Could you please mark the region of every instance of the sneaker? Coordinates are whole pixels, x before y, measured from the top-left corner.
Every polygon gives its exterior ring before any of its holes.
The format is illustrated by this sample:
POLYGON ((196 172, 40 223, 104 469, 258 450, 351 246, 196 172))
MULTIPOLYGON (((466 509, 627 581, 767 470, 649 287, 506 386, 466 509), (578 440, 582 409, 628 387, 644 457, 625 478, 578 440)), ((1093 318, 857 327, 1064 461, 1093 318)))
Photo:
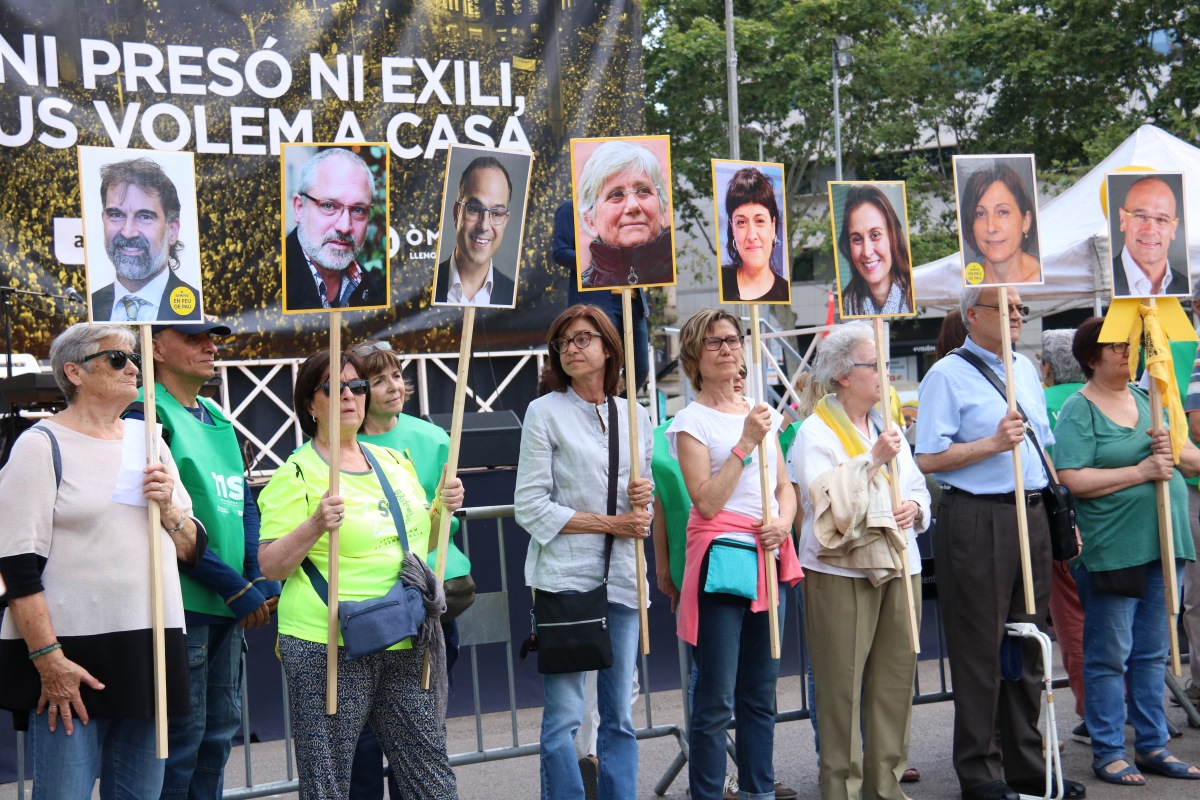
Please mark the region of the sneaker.
POLYGON ((588 755, 579 759, 578 763, 583 783, 585 794, 585 800, 597 800, 598 794, 598 758, 594 755, 588 755))
MULTIPOLYGON (((1189 681, 1183 692, 1184 696, 1191 702, 1194 707, 1200 710, 1200 687, 1189 681)), ((1170 698, 1172 703, 1177 706, 1182 706, 1177 696, 1172 692, 1170 698)))
POLYGON ((774 795, 777 800, 796 800, 798 793, 793 789, 784 785, 777 781, 774 784, 774 795))
POLYGON ((1085 721, 1081 721, 1076 727, 1072 729, 1071 734, 1072 739, 1082 744, 1091 746, 1092 740, 1085 721))

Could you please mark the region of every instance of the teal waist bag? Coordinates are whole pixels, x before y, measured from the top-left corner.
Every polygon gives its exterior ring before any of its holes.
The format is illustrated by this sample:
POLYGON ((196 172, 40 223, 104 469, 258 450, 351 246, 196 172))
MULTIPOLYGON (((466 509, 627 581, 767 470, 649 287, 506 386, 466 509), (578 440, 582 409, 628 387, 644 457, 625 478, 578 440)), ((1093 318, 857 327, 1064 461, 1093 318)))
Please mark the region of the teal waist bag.
POLYGON ((708 569, 704 587, 704 592, 729 594, 755 601, 758 597, 758 555, 756 546, 745 542, 720 539, 715 539, 710 546, 708 554, 708 569))

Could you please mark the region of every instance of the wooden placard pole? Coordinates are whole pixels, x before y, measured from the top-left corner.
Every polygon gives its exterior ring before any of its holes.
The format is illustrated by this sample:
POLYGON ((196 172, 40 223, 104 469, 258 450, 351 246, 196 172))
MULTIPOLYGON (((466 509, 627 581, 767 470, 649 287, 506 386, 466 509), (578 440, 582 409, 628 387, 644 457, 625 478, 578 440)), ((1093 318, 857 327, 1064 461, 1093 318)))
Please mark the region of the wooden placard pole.
MULTIPOLYGON (((464 309, 451 427, 447 468, 438 488, 456 477, 459 457, 463 418, 465 409, 466 393, 476 307, 468 304, 464 309)), ((444 582, 444 577, 450 540, 452 514, 446 513, 444 507, 439 516, 439 525, 436 542, 438 550, 435 566, 435 573, 439 583, 444 582)), ((423 659, 421 687, 429 691, 431 680, 429 652, 426 648, 423 659)), ((431 498, 429 502, 436 502, 439 498, 431 498)))
MULTIPOLYGON (((640 456, 635 376, 636 372, 633 367, 635 356, 633 339, 632 300, 633 288, 625 288, 621 290, 623 320, 624 352, 630 455, 630 481, 637 480, 640 476, 640 456)), ((647 580, 644 553, 644 543, 642 539, 635 539, 636 586, 641 636, 641 652, 648 655, 650 651, 647 609, 647 580)))
MULTIPOLYGON (((781 658, 781 651, 778 615, 778 578, 774 551, 766 551, 767 557, 765 567, 771 658, 777 659, 781 658)), ((758 304, 750 304, 751 322, 751 339, 752 361, 749 372, 755 386, 761 390, 754 393, 757 401, 765 400, 765 387, 762 387, 762 360, 760 322, 758 304)), ((772 520, 771 505, 770 477, 768 471, 768 447, 777 447, 777 441, 768 436, 759 443, 759 469, 763 524, 768 524, 772 520)))
MULTIPOLYGON (((332 310, 329 315, 329 483, 328 490, 331 496, 340 494, 341 354, 341 310, 332 310)), ((328 548, 329 555, 328 578, 328 588, 326 714, 332 715, 337 712, 337 686, 339 623, 338 612, 339 531, 336 529, 329 531, 328 548)))
MULTIPOLYGON (((156 758, 165 759, 168 755, 168 739, 164 596, 162 566, 162 533, 159 504, 147 501, 151 580, 151 606, 156 758)), ((142 324, 140 331, 144 407, 145 447, 147 465, 159 462, 153 359, 152 327, 142 324)))
MULTIPOLYGON (((891 393, 888 372, 883 319, 876 316, 873 320, 882 414, 885 426, 891 426, 892 422, 891 393)), ((915 654, 920 654, 919 629, 916 616, 916 604, 913 596, 909 569, 910 565, 907 546, 899 551, 902 568, 902 578, 906 584, 904 592, 905 596, 911 650, 915 654)), ((890 496, 893 510, 898 509, 902 501, 899 484, 900 477, 897 461, 894 457, 888 462, 890 496)))
MULTIPOLYGON (((1175 676, 1181 676, 1178 631, 1179 600, 1168 481, 1156 481, 1156 497, 1160 550, 1164 582, 1172 671, 1175 676)), ((1156 380, 1149 379, 1152 431, 1156 434, 1162 431, 1164 423, 1162 397, 1156 380)), ((1155 298, 1148 298, 1148 304, 1153 307, 1157 305, 1155 298)))
MULTIPOLYGON (((1018 537, 1026 613, 1033 616, 1036 612, 1029 541, 1027 507, 1025 495, 1021 446, 1019 442, 1012 450, 1014 475, 1015 508, 1017 515, 1018 537)), ((998 310, 1002 348, 1002 360, 1005 371, 1006 396, 1009 413, 1017 410, 1015 390, 1011 336, 1009 328, 1009 320, 1008 291, 1006 285, 998 288, 998 310)))

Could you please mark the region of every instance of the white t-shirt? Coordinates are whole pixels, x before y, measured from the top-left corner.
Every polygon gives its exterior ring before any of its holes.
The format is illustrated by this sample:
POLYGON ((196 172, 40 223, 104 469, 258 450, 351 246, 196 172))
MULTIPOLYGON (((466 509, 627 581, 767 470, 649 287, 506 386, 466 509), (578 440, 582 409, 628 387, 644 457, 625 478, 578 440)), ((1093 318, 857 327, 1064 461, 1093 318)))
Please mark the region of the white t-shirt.
MULTIPOLYGON (((712 475, 716 474, 729 458, 736 458, 731 451, 741 437, 745 419, 752 404, 747 400, 746 413, 724 413, 693 401, 676 415, 665 434, 669 442, 671 455, 679 461, 677 437, 680 432, 689 434, 708 447, 712 475)), ((743 469, 733 493, 725 505, 725 510, 756 519, 762 518, 762 502, 759 469, 760 448, 756 447, 750 454, 752 462, 743 469)), ((772 490, 776 485, 778 452, 777 437, 784 417, 771 409, 771 428, 763 441, 767 443, 767 469, 772 490)), ((779 512, 777 500, 773 491, 770 498, 772 517, 777 516, 779 512)))

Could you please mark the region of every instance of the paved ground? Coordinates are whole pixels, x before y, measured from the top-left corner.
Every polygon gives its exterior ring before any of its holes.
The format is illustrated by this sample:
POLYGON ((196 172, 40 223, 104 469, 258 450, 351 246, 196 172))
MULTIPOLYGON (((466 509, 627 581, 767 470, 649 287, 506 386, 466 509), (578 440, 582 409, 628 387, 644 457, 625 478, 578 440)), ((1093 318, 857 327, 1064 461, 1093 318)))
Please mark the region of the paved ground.
MULTIPOLYGON (((960 796, 949 757, 953 714, 949 701, 918 706, 914 709, 911 762, 923 774, 920 783, 906 785, 906 791, 915 800, 960 796)), ((460 767, 456 770, 462 800, 527 800, 538 797, 538 764, 537 755, 460 767)), ((779 724, 776 735, 775 760, 777 778, 799 791, 801 798, 819 798, 812 730, 807 719, 779 724)), ((1131 800, 1132 790, 1101 783, 1090 772, 1090 748, 1069 740, 1069 732, 1077 723, 1071 691, 1063 689, 1054 693, 1059 736, 1066 742, 1063 755, 1064 775, 1084 782, 1092 800, 1131 800)), ((654 798, 654 787, 680 750, 673 736, 640 742, 639 798, 654 798)), ((253 776, 256 783, 287 779, 283 742, 252 745, 253 776)), ((1200 785, 1149 776, 1149 786, 1137 791, 1137 800, 1200 798, 1200 785)), ((1182 710, 1167 702, 1168 718, 1185 732, 1169 746, 1180 758, 1200 764, 1200 730, 1187 728, 1182 710)), ((511 717, 505 713, 483 717, 484 748, 502 748, 512 743, 511 717)), ((669 725, 683 719, 679 692, 660 692, 651 696, 654 724, 669 725)), ((476 748, 476 728, 474 718, 456 718, 449 724, 450 752, 469 752, 476 748)), ((518 714, 518 733, 521 744, 537 742, 540 710, 528 709, 518 714)), ((227 774, 227 790, 244 784, 244 751, 238 747, 231 758, 227 774)), ((780 681, 780 708, 794 708, 800 704, 799 678, 780 681)), ((686 769, 667 790, 665 798, 686 798, 686 769)), ((936 687, 936 662, 921 662, 922 686, 936 687)), ((0 786, 0 800, 17 798, 16 786, 0 786)), ((635 719, 645 724, 644 699, 635 709, 635 719)))

